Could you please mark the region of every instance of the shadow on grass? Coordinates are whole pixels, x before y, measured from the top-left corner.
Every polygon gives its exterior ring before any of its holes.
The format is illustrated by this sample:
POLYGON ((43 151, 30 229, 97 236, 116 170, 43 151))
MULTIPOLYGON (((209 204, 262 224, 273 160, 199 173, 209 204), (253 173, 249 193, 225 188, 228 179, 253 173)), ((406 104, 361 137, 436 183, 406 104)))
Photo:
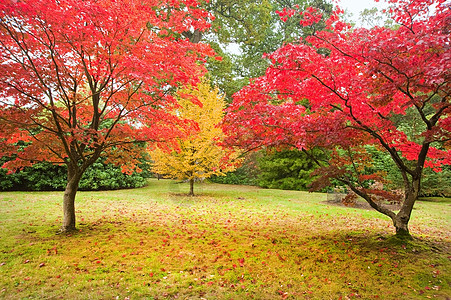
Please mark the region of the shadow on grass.
POLYGON ((400 238, 394 234, 390 234, 374 232, 370 233, 356 232, 342 232, 338 234, 340 242, 351 242, 356 248, 366 252, 371 251, 382 252, 389 249, 393 251, 397 251, 398 254, 426 254, 431 252, 440 253, 450 253, 451 243, 446 241, 431 239, 427 239, 420 237, 413 236, 411 239, 400 238))

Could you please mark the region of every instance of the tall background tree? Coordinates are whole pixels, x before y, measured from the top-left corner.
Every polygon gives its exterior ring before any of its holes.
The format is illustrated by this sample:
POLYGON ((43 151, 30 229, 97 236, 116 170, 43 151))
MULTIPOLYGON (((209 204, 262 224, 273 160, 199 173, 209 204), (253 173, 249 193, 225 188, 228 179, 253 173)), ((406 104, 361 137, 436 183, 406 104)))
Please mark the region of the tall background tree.
POLYGON ((0 148, 4 156, 13 157, 3 166, 13 170, 41 161, 67 165, 67 183, 64 194, 63 206, 64 214, 62 231, 75 230, 75 196, 83 173, 100 157, 107 157, 106 162, 122 164, 124 172, 136 169, 143 148, 137 142, 168 139, 180 133, 170 123, 178 123, 177 118, 168 111, 176 104, 171 94, 175 87, 196 83, 203 70, 201 63, 211 52, 210 47, 203 44, 194 44, 186 39, 178 38, 176 34, 194 30, 202 31, 207 29, 209 14, 197 7, 197 2, 192 0, 168 1, 119 1, 35 0, 19 1, 1 0, 0 5, 0 94, 0 148))
POLYGON ((190 190, 189 195, 194 195, 194 184, 195 180, 208 178, 214 175, 224 175, 224 172, 233 171, 237 163, 236 154, 232 149, 226 149, 221 146, 224 136, 222 129, 219 125, 222 121, 224 114, 225 102, 224 97, 220 95, 218 89, 211 89, 210 83, 205 80, 196 86, 179 90, 179 101, 180 107, 174 112, 178 117, 195 122, 195 128, 185 133, 183 137, 177 139, 177 143, 173 145, 163 145, 167 147, 160 147, 151 152, 151 156, 154 162, 153 171, 166 177, 190 181, 190 190), (193 103, 192 97, 201 103, 193 103))
POLYGON ((220 61, 209 58, 207 66, 214 85, 219 86, 220 90, 226 95, 226 100, 230 101, 233 94, 249 83, 249 79, 264 75, 266 69, 269 65, 270 61, 264 57, 264 53, 272 53, 284 43, 298 41, 299 34, 306 36, 317 30, 324 28, 324 23, 317 24, 315 28, 305 28, 299 25, 300 17, 288 19, 284 23, 276 12, 288 8, 296 8, 303 9, 310 6, 316 7, 326 15, 332 13, 332 4, 326 0, 232 0, 212 0, 204 4, 205 8, 216 17, 212 22, 212 30, 202 36, 202 40, 209 42, 215 50, 224 58, 220 61))
MULTIPOLYGON (((202 38, 210 43, 217 53, 222 56, 223 60, 208 59, 207 66, 213 84, 219 87, 226 96, 226 101, 231 103, 232 95, 248 84, 250 79, 264 75, 271 61, 264 55, 273 52, 285 43, 299 42, 299 36, 306 36, 325 27, 325 23, 321 22, 310 28, 301 26, 299 22, 301 17, 297 16, 283 21, 276 12, 292 8, 304 9, 310 6, 316 7, 326 16, 331 14, 333 6, 330 1, 324 0, 261 0, 257 1, 243 0, 226 1, 222 0, 212 0, 204 6, 215 15, 215 19, 212 23, 212 30, 205 34, 202 38)), ((288 152, 276 153, 270 150, 259 153, 259 161, 253 155, 246 154, 246 159, 240 168, 224 177, 214 177, 210 179, 216 182, 259 184, 265 181, 257 178, 263 176, 272 176, 267 168, 261 169, 259 165, 271 162, 274 167, 276 162, 280 162, 281 155, 287 155, 284 159, 287 164, 289 159, 292 165, 309 164, 300 153, 292 155, 288 152), (277 155, 277 160, 273 155, 277 155)), ((277 178, 277 174, 272 174, 277 178)))
MULTIPOLYGON (((451 164, 451 132, 450 27, 451 13, 449 4, 442 0, 428 1, 417 1, 395 0, 390 11, 393 21, 399 25, 394 28, 375 27, 371 29, 355 28, 339 20, 339 9, 326 22, 328 30, 317 32, 305 39, 306 43, 295 43, 285 45, 270 56, 272 63, 263 77, 256 79, 236 95, 227 115, 228 132, 233 136, 231 142, 253 148, 266 144, 272 145, 289 144, 307 152, 315 148, 323 148, 329 155, 330 159, 317 162, 322 168, 316 173, 321 176, 314 187, 319 188, 329 185, 334 178, 345 184, 356 194, 365 199, 374 209, 391 218, 398 236, 410 236, 408 225, 413 207, 420 193, 423 170, 426 166, 440 172, 441 166, 451 164), (384 170, 369 171, 374 165, 369 145, 389 155, 402 179, 404 189, 401 196, 387 189, 378 188, 386 180, 384 170), (401 121, 414 116, 419 122, 411 136, 401 121), (392 211, 385 200, 400 201, 400 211, 392 211)), ((286 10, 280 13, 282 18, 300 14, 303 26, 315 26, 323 17, 313 8, 306 11, 286 10)))

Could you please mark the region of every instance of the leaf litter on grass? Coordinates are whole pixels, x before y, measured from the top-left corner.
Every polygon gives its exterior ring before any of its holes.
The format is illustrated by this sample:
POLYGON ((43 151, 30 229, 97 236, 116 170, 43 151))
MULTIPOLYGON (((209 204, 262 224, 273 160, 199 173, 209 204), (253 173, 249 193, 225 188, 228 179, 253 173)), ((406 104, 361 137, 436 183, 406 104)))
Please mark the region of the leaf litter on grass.
MULTIPOLYGON (((285 199, 283 191, 260 191, 263 200, 259 200, 256 190, 241 188, 238 201, 233 191, 227 198, 227 186, 207 185, 204 189, 206 196, 188 197, 189 205, 184 205, 184 199, 168 200, 169 193, 153 199, 154 187, 130 191, 105 192, 106 196, 84 192, 78 204, 80 221, 79 232, 71 236, 51 234, 47 228, 52 222, 51 217, 36 223, 37 229, 35 233, 23 232, 28 221, 11 226, 9 239, 13 239, 14 243, 3 244, 0 259, 2 276, 0 297, 13 299, 19 297, 57 298, 63 296, 78 299, 146 298, 211 299, 373 299, 428 298, 445 299, 450 292, 449 232, 441 231, 441 241, 423 231, 425 223, 415 229, 420 239, 403 243, 393 240, 389 221, 371 213, 331 208, 319 203, 306 202, 304 211, 302 199, 305 193, 287 193, 285 199), (265 199, 273 194, 273 204, 265 199)), ((59 208, 51 201, 32 218, 59 208)), ((15 220, 11 212, 8 220, 15 220)), ((17 200, 16 205, 26 205, 17 200)))

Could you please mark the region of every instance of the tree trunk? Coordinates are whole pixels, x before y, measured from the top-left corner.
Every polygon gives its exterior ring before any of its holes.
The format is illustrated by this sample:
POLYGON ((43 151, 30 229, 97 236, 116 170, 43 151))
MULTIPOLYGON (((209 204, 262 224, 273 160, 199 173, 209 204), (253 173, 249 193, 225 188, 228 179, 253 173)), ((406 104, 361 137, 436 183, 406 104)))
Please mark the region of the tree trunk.
POLYGON ((76 230, 75 203, 75 198, 79 185, 80 180, 82 175, 81 172, 78 172, 69 166, 68 167, 68 178, 66 187, 64 192, 63 201, 63 224, 61 230, 63 232, 68 232, 76 230))
POLYGON ((420 192, 421 182, 421 172, 418 172, 414 178, 413 177, 411 185, 406 185, 405 195, 405 199, 403 204, 400 210, 393 219, 393 223, 395 227, 397 236, 403 238, 411 238, 411 236, 408 227, 408 222, 409 222, 412 210, 420 192))
POLYGON ((383 214, 391 218, 396 231, 396 236, 403 239, 410 239, 412 238, 408 229, 408 225, 413 207, 416 201, 419 194, 421 183, 421 174, 413 177, 411 182, 405 179, 405 197, 402 206, 398 213, 396 213, 386 206, 373 200, 371 196, 366 192, 362 190, 355 187, 350 181, 341 179, 343 183, 347 184, 350 189, 369 203, 371 207, 383 214))
POLYGON ((190 196, 194 196, 194 179, 190 179, 190 190, 189 194, 190 196))
POLYGON ((410 239, 411 237, 408 227, 408 223, 410 218, 406 218, 405 216, 401 216, 397 215, 394 219, 393 217, 393 223, 395 227, 396 231, 396 236, 397 236, 403 239, 407 238, 410 239))

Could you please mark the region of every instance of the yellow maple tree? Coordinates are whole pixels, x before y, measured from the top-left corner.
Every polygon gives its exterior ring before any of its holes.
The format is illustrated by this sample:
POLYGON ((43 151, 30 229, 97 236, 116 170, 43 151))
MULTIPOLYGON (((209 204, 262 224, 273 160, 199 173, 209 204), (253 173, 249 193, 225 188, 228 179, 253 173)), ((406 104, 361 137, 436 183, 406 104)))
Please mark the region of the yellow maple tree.
POLYGON ((217 88, 212 89, 208 81, 205 79, 195 87, 191 87, 179 90, 178 95, 178 101, 180 106, 174 113, 180 118, 194 121, 197 125, 195 130, 182 129, 186 134, 183 138, 179 138, 174 145, 165 145, 168 147, 156 147, 151 153, 152 160, 154 161, 152 168, 154 172, 167 178, 173 178, 181 180, 188 180, 190 183, 190 190, 189 195, 194 195, 194 182, 199 179, 209 178, 213 175, 225 175, 225 172, 233 171, 239 162, 238 153, 233 149, 226 149, 220 145, 224 138, 224 134, 219 124, 222 120, 224 115, 224 109, 226 104, 223 96, 221 96, 217 88))

